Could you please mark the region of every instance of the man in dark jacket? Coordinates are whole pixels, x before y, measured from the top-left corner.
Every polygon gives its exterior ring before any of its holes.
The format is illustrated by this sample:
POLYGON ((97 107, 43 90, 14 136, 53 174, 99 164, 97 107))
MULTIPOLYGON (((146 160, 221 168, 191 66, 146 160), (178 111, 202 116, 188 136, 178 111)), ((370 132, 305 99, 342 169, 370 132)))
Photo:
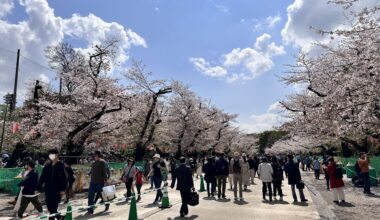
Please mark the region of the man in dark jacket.
POLYGON ((226 180, 229 174, 229 166, 224 154, 225 153, 222 153, 219 158, 216 162, 216 172, 215 172, 217 180, 218 190, 218 198, 219 200, 222 195, 222 198, 226 198, 225 192, 226 190, 226 180))
MULTIPOLYGON (((296 186, 301 184, 301 176, 299 168, 294 162, 293 159, 293 155, 288 155, 288 161, 285 166, 285 171, 287 175, 288 179, 288 184, 291 185, 292 194, 293 196, 294 202, 298 202, 297 197, 295 190, 296 186)), ((303 191, 304 190, 300 187, 296 187, 299 189, 300 198, 302 202, 304 202, 308 201, 305 197, 303 191)))
MULTIPOLYGON (((68 182, 67 175, 64 163, 59 160, 59 153, 57 149, 53 149, 49 151, 49 159, 43 168, 41 176, 39 181, 38 188, 43 190, 45 193, 45 197, 47 208, 50 214, 54 214, 58 212, 58 205, 68 186, 68 182)), ((61 215, 56 215, 58 216, 48 218, 51 220, 56 219, 62 219, 61 215)))
POLYGON ((27 165, 28 173, 24 179, 18 184, 19 187, 23 187, 22 194, 21 203, 20 207, 18 211, 18 217, 21 218, 23 217, 23 214, 30 202, 31 202, 41 215, 43 210, 40 202, 38 199, 38 194, 36 194, 36 192, 38 184, 38 175, 35 171, 35 163, 31 161, 27 163, 27 165))
POLYGON ((182 205, 180 211, 180 216, 183 217, 188 214, 188 198, 191 191, 191 190, 194 186, 192 175, 192 171, 191 168, 190 168, 185 165, 186 161, 185 157, 181 157, 180 160, 180 165, 179 167, 175 169, 174 174, 172 179, 171 188, 174 188, 177 178, 178 180, 177 187, 176 189, 180 191, 180 193, 182 201, 182 205))
MULTIPOLYGON (((106 162, 102 159, 102 155, 100 151, 96 150, 98 151, 95 151, 94 156, 95 161, 93 163, 91 167, 90 176, 91 174, 90 184, 88 194, 88 206, 91 206, 95 204, 95 195, 96 193, 100 195, 104 186, 108 179, 107 168, 106 162)), ((94 211, 93 212, 94 208, 89 208, 87 214, 91 215, 94 211)), ((109 208, 109 204, 104 205, 106 212, 109 208)))

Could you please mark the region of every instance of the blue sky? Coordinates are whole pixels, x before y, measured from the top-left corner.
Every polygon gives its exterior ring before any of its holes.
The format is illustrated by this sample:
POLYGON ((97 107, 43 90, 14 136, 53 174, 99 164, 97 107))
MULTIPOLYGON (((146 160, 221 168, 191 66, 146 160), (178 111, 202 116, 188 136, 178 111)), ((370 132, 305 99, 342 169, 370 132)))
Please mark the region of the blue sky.
MULTIPOLYGON (((278 79, 287 68, 283 65, 293 63, 295 55, 299 49, 307 48, 307 44, 316 39, 321 39, 307 27, 314 25, 320 27, 332 27, 341 18, 334 13, 334 7, 328 5, 322 0, 234 0, 228 1, 206 0, 148 0, 144 1, 116 0, 111 1, 97 0, 50 0, 47 5, 45 0, 31 0, 27 4, 14 0, 0 0, 4 2, 0 7, 0 29, 3 25, 5 31, 0 31, 7 39, 0 39, 0 47, 13 51, 21 47, 24 55, 47 67, 46 59, 43 58, 43 47, 49 43, 55 43, 57 39, 70 42, 76 47, 86 48, 92 41, 101 39, 103 35, 122 34, 129 29, 138 36, 130 35, 120 53, 125 56, 130 56, 128 60, 124 58, 125 66, 129 66, 131 58, 142 61, 159 78, 180 80, 189 85, 203 98, 209 99, 217 106, 229 112, 239 114, 238 123, 246 131, 262 131, 279 124, 282 119, 278 110, 277 102, 293 91, 293 88, 286 88, 278 79), (11 33, 23 33, 19 40, 10 38, 11 33), (117 31, 109 27, 112 22, 116 23, 117 31), (26 22, 28 27, 24 26, 21 21, 26 22), (23 43, 30 39, 30 44, 23 43), (330 16, 323 17, 323 13, 330 16), (94 33, 95 37, 87 33, 94 33)), ((52 80, 51 73, 41 73, 30 77, 46 77, 52 80)), ((5 52, 0 50, 0 62, 7 59, 5 52)), ((0 83, 6 85, 5 73, 1 72, 0 83)), ((4 86, 0 93, 5 93, 8 88, 4 86)))

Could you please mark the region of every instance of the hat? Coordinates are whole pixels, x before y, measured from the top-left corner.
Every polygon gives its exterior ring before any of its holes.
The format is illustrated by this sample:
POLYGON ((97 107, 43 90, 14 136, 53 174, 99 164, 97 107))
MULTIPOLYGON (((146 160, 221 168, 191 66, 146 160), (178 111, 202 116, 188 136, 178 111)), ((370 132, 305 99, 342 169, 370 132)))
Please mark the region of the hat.
POLYGON ((242 156, 245 157, 246 157, 246 153, 242 153, 242 156))
POLYGON ((236 157, 238 157, 240 154, 237 152, 235 152, 234 155, 236 157))
POLYGON ((160 155, 158 154, 156 154, 152 157, 155 158, 156 158, 160 159, 160 155))

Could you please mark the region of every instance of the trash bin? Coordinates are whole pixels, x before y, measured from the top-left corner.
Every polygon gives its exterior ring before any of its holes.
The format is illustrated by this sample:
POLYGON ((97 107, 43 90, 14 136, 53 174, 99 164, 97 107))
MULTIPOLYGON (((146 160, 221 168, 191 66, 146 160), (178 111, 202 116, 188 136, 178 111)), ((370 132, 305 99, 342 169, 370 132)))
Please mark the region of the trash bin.
POLYGON ((378 182, 376 172, 374 168, 370 166, 369 169, 370 181, 370 185, 373 186, 377 186, 378 184, 378 182))
POLYGON ((350 162, 349 161, 345 167, 346 173, 346 174, 348 178, 352 178, 356 176, 355 167, 355 165, 350 162))

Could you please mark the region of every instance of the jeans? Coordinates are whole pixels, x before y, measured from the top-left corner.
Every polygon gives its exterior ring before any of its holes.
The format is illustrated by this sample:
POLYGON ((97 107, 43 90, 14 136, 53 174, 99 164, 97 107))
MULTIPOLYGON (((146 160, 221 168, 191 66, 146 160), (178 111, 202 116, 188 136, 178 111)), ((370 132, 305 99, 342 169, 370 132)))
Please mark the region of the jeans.
POLYGON ((27 197, 23 196, 21 199, 21 202, 20 207, 18 211, 18 217, 21 218, 23 217, 23 214, 26 209, 28 206, 30 202, 31 202, 38 211, 40 213, 44 212, 41 204, 39 200, 38 201, 38 196, 31 197, 27 197))
MULTIPOLYGON (((296 200, 297 202, 297 196, 295 191, 296 185, 297 184, 291 184, 292 195, 295 202, 296 200)), ((304 197, 303 189, 298 189, 299 191, 301 201, 304 200, 305 200, 305 195, 304 197)))
POLYGON ((317 179, 318 181, 320 174, 320 170, 318 169, 314 169, 315 179, 317 179))
MULTIPOLYGON (((95 194, 101 195, 104 184, 94 183, 90 183, 90 184, 88 192, 88 206, 93 206, 95 203, 95 194)), ((88 212, 93 213, 94 208, 88 208, 88 212)), ((109 204, 105 206, 108 207, 109 205, 109 204)), ((102 200, 103 202, 103 199, 102 200)))
POLYGON ((278 191, 279 196, 282 197, 283 195, 281 187, 282 183, 282 181, 273 181, 273 195, 276 197, 278 191))
POLYGON ((237 198, 237 189, 239 186, 239 196, 240 198, 244 197, 242 195, 242 174, 238 173, 234 173, 233 176, 234 193, 234 197, 237 198))
POLYGON ((218 193, 218 197, 222 196, 221 195, 225 196, 226 188, 226 182, 227 176, 217 176, 218 193))
POLYGON ((267 192, 268 189, 269 193, 269 198, 271 202, 272 200, 272 191, 271 182, 263 182, 262 185, 263 183, 262 190, 264 200, 267 192))
POLYGON ((153 178, 153 182, 155 187, 155 189, 157 189, 156 197, 155 198, 155 202, 159 201, 161 198, 162 200, 163 194, 161 190, 162 178, 156 177, 151 177, 153 178))
POLYGON ((364 193, 368 194, 372 193, 370 191, 370 177, 369 173, 363 173, 361 174, 363 181, 364 189, 364 193))
POLYGON ((182 203, 180 210, 180 213, 182 213, 186 215, 187 215, 189 211, 188 210, 188 200, 190 192, 190 190, 180 190, 180 192, 182 203))
POLYGON ((207 190, 208 195, 213 194, 215 191, 216 179, 214 179, 212 180, 207 182, 206 180, 206 184, 207 190))

